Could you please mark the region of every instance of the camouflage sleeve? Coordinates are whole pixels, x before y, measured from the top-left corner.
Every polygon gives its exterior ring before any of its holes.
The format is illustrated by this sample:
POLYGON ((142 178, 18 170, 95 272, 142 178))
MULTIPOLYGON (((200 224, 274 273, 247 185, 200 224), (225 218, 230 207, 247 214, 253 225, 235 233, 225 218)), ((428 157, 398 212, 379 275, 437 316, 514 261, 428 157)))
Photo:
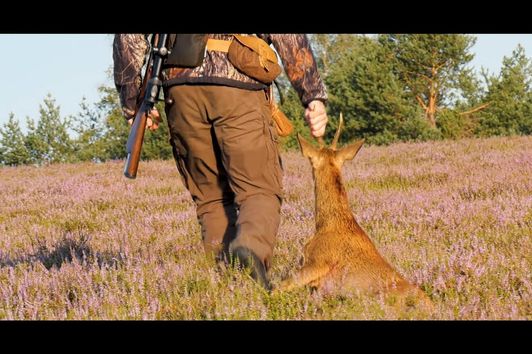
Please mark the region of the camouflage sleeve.
POLYGON ((298 94, 305 108, 312 100, 320 100, 326 103, 328 98, 325 86, 318 71, 316 62, 308 39, 305 34, 270 34, 270 39, 280 57, 286 73, 292 85, 298 94))
POLYGON ((144 64, 147 52, 149 48, 149 43, 145 34, 116 34, 114 38, 113 45, 114 79, 115 85, 119 95, 121 107, 126 118, 131 118, 135 111, 136 101, 140 91, 141 81, 141 71, 144 64))

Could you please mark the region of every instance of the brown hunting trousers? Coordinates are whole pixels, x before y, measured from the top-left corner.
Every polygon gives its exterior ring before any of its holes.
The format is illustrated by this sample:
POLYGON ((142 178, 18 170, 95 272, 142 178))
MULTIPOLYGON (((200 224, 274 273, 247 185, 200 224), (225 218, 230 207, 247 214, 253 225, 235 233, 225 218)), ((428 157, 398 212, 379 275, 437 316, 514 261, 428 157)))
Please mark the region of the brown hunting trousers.
POLYGON ((221 257, 240 245, 249 248, 269 267, 280 221, 280 209, 282 198, 282 167, 278 147, 277 134, 272 120, 270 108, 264 90, 254 91, 219 85, 175 85, 166 90, 166 111, 174 157, 183 182, 190 193, 195 204, 206 254, 221 257))

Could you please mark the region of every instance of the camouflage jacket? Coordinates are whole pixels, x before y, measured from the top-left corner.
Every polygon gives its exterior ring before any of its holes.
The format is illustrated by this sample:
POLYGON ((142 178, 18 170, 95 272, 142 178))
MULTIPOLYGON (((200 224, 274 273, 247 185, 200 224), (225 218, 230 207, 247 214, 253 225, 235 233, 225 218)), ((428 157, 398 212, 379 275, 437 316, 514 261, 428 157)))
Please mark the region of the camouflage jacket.
MULTIPOLYGON (((273 45, 279 55, 288 78, 304 106, 314 100, 328 101, 325 87, 318 72, 317 67, 307 36, 303 34, 259 34, 258 36, 273 45)), ((141 83, 141 72, 150 45, 145 34, 116 34, 113 43, 114 81, 120 97, 120 101, 126 117, 130 117, 134 110, 141 83)), ((167 87, 172 85, 190 83, 219 84, 253 90, 264 89, 265 85, 238 71, 227 59, 227 53, 216 51, 207 51, 203 64, 195 68, 167 68, 163 70, 163 86, 167 87)), ((225 34, 209 34, 209 38, 230 40, 232 36, 225 34)))

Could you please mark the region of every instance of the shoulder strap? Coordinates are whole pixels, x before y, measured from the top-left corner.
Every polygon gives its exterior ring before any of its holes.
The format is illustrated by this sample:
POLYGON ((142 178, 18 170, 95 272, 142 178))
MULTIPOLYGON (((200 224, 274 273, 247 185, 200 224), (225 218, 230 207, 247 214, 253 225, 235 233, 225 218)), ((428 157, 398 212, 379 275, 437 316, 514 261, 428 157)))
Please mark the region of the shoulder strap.
POLYGON ((214 51, 228 52, 229 48, 229 47, 232 42, 231 40, 223 40, 213 39, 209 38, 207 41, 207 47, 206 45, 207 50, 214 51))

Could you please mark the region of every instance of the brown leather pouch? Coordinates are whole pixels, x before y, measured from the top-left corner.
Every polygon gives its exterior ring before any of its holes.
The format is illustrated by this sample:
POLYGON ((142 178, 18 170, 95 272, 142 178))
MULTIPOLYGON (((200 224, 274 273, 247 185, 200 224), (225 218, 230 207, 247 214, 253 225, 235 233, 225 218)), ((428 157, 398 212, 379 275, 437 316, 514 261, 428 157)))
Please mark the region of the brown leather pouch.
POLYGON ((272 101, 271 105, 272 109, 272 117, 275 124, 278 135, 282 137, 285 137, 291 134, 293 130, 293 125, 283 112, 277 107, 276 103, 272 101))
POLYGON ((231 44, 228 51, 228 59, 237 69, 254 79, 266 84, 270 84, 281 73, 281 68, 277 61, 277 57, 274 50, 263 40, 257 37, 251 36, 234 35, 234 39, 231 44))
POLYGON ((286 115, 282 111, 277 105, 273 93, 273 86, 270 86, 268 94, 268 97, 272 115, 272 117, 278 136, 285 137, 289 135, 293 132, 293 125, 286 115))

